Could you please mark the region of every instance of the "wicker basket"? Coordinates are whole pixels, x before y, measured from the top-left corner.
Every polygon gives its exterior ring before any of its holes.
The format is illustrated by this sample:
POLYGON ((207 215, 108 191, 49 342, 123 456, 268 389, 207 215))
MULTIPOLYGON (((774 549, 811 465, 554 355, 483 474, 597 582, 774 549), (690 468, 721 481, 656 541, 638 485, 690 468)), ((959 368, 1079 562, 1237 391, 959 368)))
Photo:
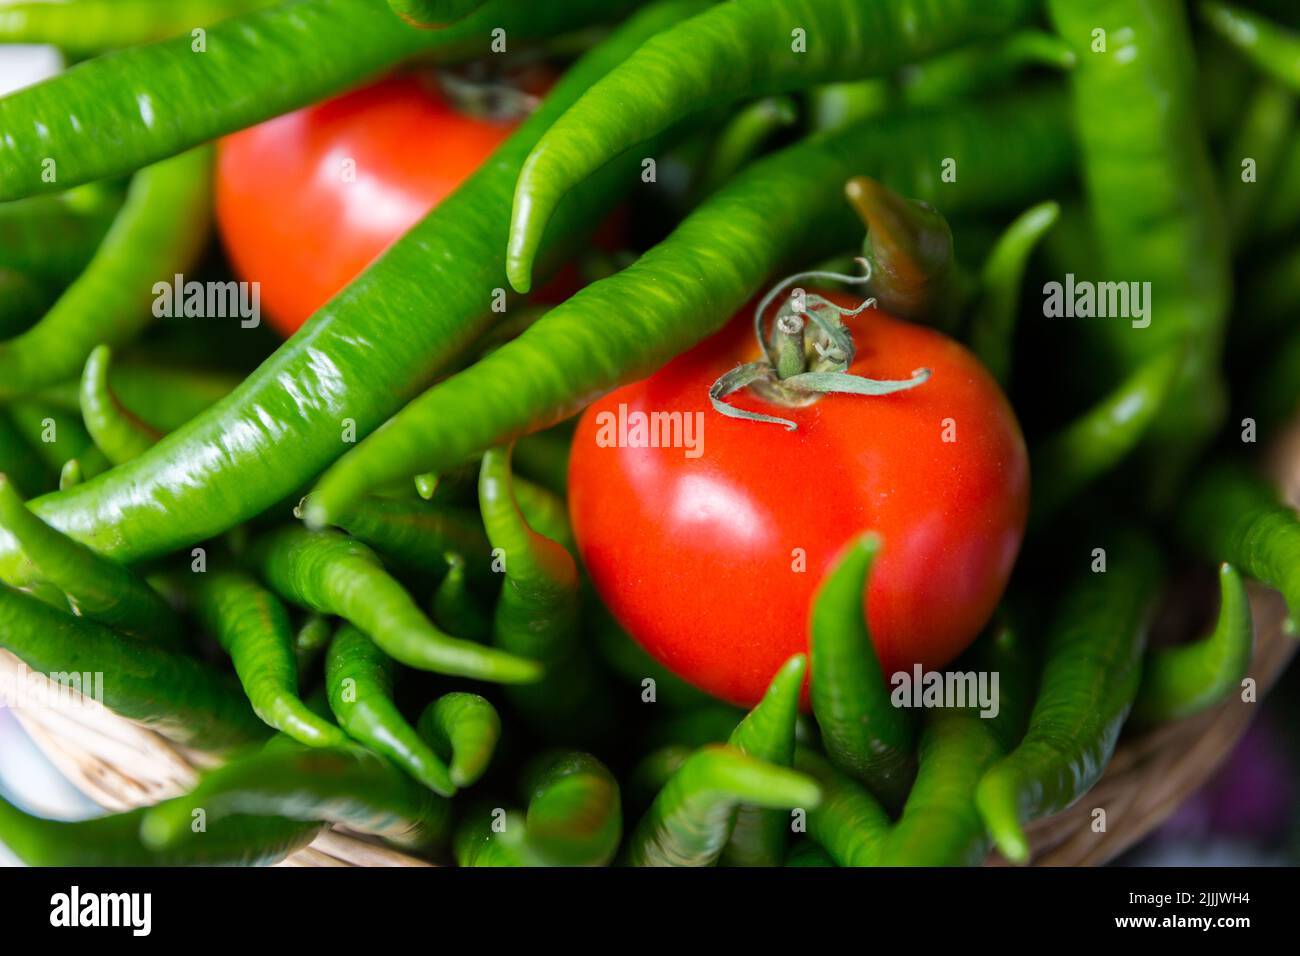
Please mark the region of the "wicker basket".
MULTIPOLYGON (((1085 797, 1067 811, 1035 822, 1029 828, 1035 865, 1062 866, 1097 865, 1115 858, 1161 824, 1221 766, 1246 730, 1260 703, 1295 653, 1298 643, 1283 632, 1286 608, 1277 592, 1251 585, 1256 642, 1250 673, 1257 685, 1256 703, 1245 703, 1236 694, 1203 713, 1122 740, 1102 779, 1085 797), (1105 809, 1105 830, 1094 830, 1095 810, 1105 809)), ((111 812, 153 803, 189 790, 211 757, 179 746, 95 704, 56 700, 52 705, 15 711, 18 720, 61 772, 92 800, 111 812)), ((337 828, 326 831, 280 864, 291 866, 424 866, 429 864, 337 828)), ((1273 470, 1293 504, 1300 503, 1300 431, 1297 427, 1276 449, 1273 470)), ((0 650, 0 670, 27 680, 27 666, 10 654, 0 650)), ((994 853, 988 862, 996 866, 1002 862, 994 853)))

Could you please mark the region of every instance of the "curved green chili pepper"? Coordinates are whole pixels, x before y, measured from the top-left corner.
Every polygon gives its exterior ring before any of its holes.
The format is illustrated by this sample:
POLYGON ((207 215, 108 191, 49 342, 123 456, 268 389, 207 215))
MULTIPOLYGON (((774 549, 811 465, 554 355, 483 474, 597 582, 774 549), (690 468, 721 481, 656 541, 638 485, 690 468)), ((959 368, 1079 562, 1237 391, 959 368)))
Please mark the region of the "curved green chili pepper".
POLYGON ((792 127, 798 120, 797 105, 787 95, 760 99, 741 110, 724 126, 710 147, 699 182, 695 189, 698 196, 705 196, 715 191, 755 157, 764 143, 778 131, 792 127))
POLYGON ((54 191, 127 173, 235 131, 340 93, 420 53, 442 60, 464 60, 490 54, 494 28, 505 30, 510 43, 543 38, 608 19, 626 10, 631 0, 579 0, 539 5, 527 0, 496 0, 473 17, 443 31, 415 31, 387 12, 384 0, 293 0, 213 25, 207 32, 204 52, 195 53, 193 36, 186 35, 90 60, 37 85, 20 90, 0 101, 0 127, 10 133, 0 145, 0 201, 54 191), (57 182, 43 176, 47 157, 57 164, 57 182))
POLYGON ((552 211, 569 190, 633 145, 646 141, 687 115, 747 96, 777 93, 834 81, 877 75, 980 36, 994 36, 1022 19, 1034 5, 1028 0, 993 0, 974 6, 964 1, 908 0, 888 5, 872 0, 829 0, 815 4, 800 0, 750 0, 746 3, 718 5, 651 40, 583 96, 536 144, 521 172, 515 196, 508 262, 510 283, 522 293, 530 289, 533 259, 552 211))
POLYGON ((68 460, 60 470, 58 482, 58 489, 62 491, 80 484, 85 480, 84 473, 80 461, 74 458, 68 460))
MULTIPOLYGON (((105 236, 122 204, 122 197, 117 190, 94 183, 56 194, 0 204, 0 268, 16 271, 34 279, 61 283, 70 281, 84 269, 105 236)), ((0 28, 8 9, 0 8, 0 28)), ((43 3, 48 9, 53 4, 43 3)))
POLYGON ((467 787, 478 781, 487 770, 501 733, 501 721, 496 709, 484 697, 464 692, 450 692, 428 705, 420 717, 417 726, 418 734, 434 751, 447 760, 450 780, 457 787, 467 787))
POLYGON ((220 20, 271 5, 278 0, 120 0, 62 0, 53 3, 46 0, 19 0, 0 8, 0 43, 30 43, 55 45, 72 54, 89 54, 104 50, 150 43, 183 33, 189 36, 195 28, 205 27, 220 20))
POLYGON ((1024 821, 1067 808, 1088 791, 1104 771, 1138 690, 1148 615, 1160 581, 1160 555, 1146 539, 1126 533, 1108 535, 1105 571, 1087 570, 1069 585, 1048 635, 1040 688, 1025 737, 1012 752, 992 766, 979 782, 975 800, 990 835, 1006 859, 1019 863, 1027 861, 1030 849, 1022 828, 1024 821))
POLYGON ((444 839, 450 822, 449 803, 407 777, 385 759, 357 747, 320 749, 277 743, 205 774, 192 792, 146 811, 139 833, 148 847, 181 849, 204 840, 205 834, 193 832, 193 821, 203 819, 213 829, 233 816, 247 815, 339 824, 407 847, 423 848, 444 839))
POLYGON ((513 497, 509 449, 490 449, 483 455, 479 484, 480 510, 494 556, 505 576, 493 619, 493 644, 514 655, 539 662, 546 676, 536 684, 511 690, 511 699, 537 728, 551 732, 595 722, 593 694, 598 684, 589 658, 578 651, 579 585, 576 563, 567 549, 529 527, 513 497))
POLYGON ((1300 521, 1294 509, 1282 501, 1273 487, 1241 463, 1210 465, 1197 474, 1177 515, 1177 528, 1188 547, 1210 560, 1225 560, 1247 575, 1279 590, 1286 601, 1292 623, 1300 616, 1300 521))
POLYGON ((862 867, 876 865, 890 826, 889 815, 876 799, 856 782, 836 770, 824 758, 805 747, 796 748, 795 767, 815 780, 820 788, 823 796, 819 805, 809 810, 807 822, 809 835, 825 850, 837 865, 845 867, 862 867))
MULTIPOLYGON (((115 354, 108 370, 108 387, 127 411, 159 433, 166 433, 179 427, 223 398, 238 386, 240 379, 226 372, 189 367, 115 354)), ((68 382, 40 390, 35 397, 69 410, 80 410, 80 383, 68 382)))
POLYGON ((336 727, 316 716, 300 699, 292 630, 287 612, 279 600, 249 576, 240 572, 213 571, 196 575, 195 594, 196 611, 230 656, 245 692, 256 714, 270 726, 306 746, 344 746, 348 738, 336 727))
POLYGON ((1256 212, 1263 205, 1279 173, 1278 164, 1289 142, 1294 125, 1296 103, 1294 94, 1271 82, 1263 82, 1253 94, 1230 143, 1223 150, 1225 162, 1222 193, 1226 218, 1235 245, 1249 234, 1256 218, 1256 212), (1243 179, 1242 163, 1248 159, 1254 162, 1254 176, 1249 180, 1243 179))
POLYGON ((936 104, 988 91, 1006 82, 1027 67, 1040 66, 1063 70, 1072 69, 1075 64, 1075 53, 1057 37, 1038 30, 1024 30, 972 44, 906 67, 900 73, 901 100, 911 106, 936 104))
POLYGON ((442 796, 453 796, 457 790, 446 765, 401 714, 393 700, 394 664, 366 635, 345 624, 338 631, 328 650, 326 660, 326 683, 330 707, 340 724, 351 737, 391 760, 420 782, 442 796))
POLYGON ((81 821, 58 821, 27 814, 0 797, 0 841, 29 867, 96 867, 260 866, 275 863, 309 843, 321 829, 320 825, 271 817, 228 817, 214 824, 205 834, 173 849, 158 850, 147 847, 140 839, 141 824, 150 810, 145 808, 81 821))
POLYGON ((1031 472, 1034 476, 1031 506, 1032 523, 1041 525, 1083 488, 1118 464, 1137 446, 1168 400, 1183 364, 1179 352, 1167 352, 1154 357, 1127 377, 1115 390, 1063 428, 1038 444, 1031 453, 1031 472))
POLYGON ((879 537, 868 533, 849 546, 820 584, 813 601, 810 623, 811 699, 827 754, 840 769, 861 781, 889 806, 901 803, 915 771, 913 747, 914 730, 910 715, 892 704, 886 676, 882 672, 862 609, 870 568, 880 547, 879 537))
POLYGON ((201 148, 146 168, 134 177, 125 203, 86 269, 36 325, 0 346, 0 396, 11 396, 77 376, 97 343, 117 344, 131 339, 152 317, 153 287, 162 278, 185 272, 196 260, 206 241, 211 199, 211 149, 201 148))
MULTIPOLYGON (((96 480, 33 504, 39 515, 101 552, 126 561, 144 560, 221 534, 293 494, 337 456, 351 427, 362 435, 375 428, 457 357, 495 318, 490 290, 505 286, 502 268, 509 197, 523 156, 559 112, 648 36, 703 5, 703 0, 682 0, 651 6, 629 20, 562 77, 538 109, 478 172, 387 251, 221 403, 171 434, 148 453, 96 480), (392 336, 393 315, 404 315, 402 336, 392 336), (230 454, 232 436, 238 436, 239 454, 230 454)), ((312 82, 321 81, 319 70, 352 70, 390 24, 404 34, 421 35, 391 16, 378 0, 314 0, 255 14, 257 25, 273 21, 283 28, 271 39, 247 18, 213 28, 208 39, 229 25, 239 52, 255 41, 259 50, 293 50, 293 65, 287 74, 263 70, 263 58, 221 60, 239 78, 238 108, 249 109, 248 76, 269 81, 278 98, 280 85, 298 87, 306 50, 312 82), (314 43, 315 30, 329 35, 314 43)), ((608 208, 626 184, 635 156, 578 194, 549 232, 558 251, 608 208)), ((478 18, 520 17, 557 27, 618 9, 607 0, 583 0, 542 6, 509 0, 509 9, 494 4, 448 31, 479 31, 478 18)), ((0 534, 0 580, 21 580, 25 568, 10 539, 0 534)), ((100 109, 102 90, 90 83, 96 121, 85 129, 121 131, 132 124, 118 125, 100 109)), ((0 106, 0 128, 18 130, 17 114, 0 106)), ((0 143, 0 184, 11 160, 0 143)), ((232 98, 211 94, 203 102, 220 106, 232 98)), ((184 59, 200 63, 217 55, 194 56, 185 48, 184 59)), ((211 116, 210 109, 167 112, 211 116)), ((129 109, 140 110, 133 85, 129 109)), ((11 106, 26 90, 0 102, 11 106)), ((310 100, 323 91, 315 87, 304 95, 310 100)), ((40 97, 22 108, 39 108, 40 97)), ((67 101, 51 113, 63 115, 67 101)), ((404 481, 420 469, 398 475, 404 481)))
POLYGON ((460 866, 568 866, 597 867, 607 865, 616 854, 622 831, 620 792, 616 779, 600 761, 580 751, 561 751, 541 756, 526 773, 527 814, 476 811, 469 816, 456 838, 456 856, 460 866))
POLYGON ((102 703, 108 708, 173 740, 206 750, 219 750, 265 737, 266 729, 232 681, 196 660, 140 640, 125 637, 91 621, 58 611, 32 597, 0 584, 0 645, 41 674, 78 677, 103 675, 102 689, 95 680, 95 692, 102 690, 102 703))
POLYGON ((1201 13, 1208 24, 1221 36, 1245 55, 1259 69, 1287 85, 1293 90, 1300 92, 1300 33, 1285 28, 1260 15, 1233 5, 1206 0, 1200 4, 1201 13))
POLYGON ((1246 677, 1253 655, 1253 628, 1249 597, 1240 574, 1226 562, 1219 567, 1220 607, 1215 627, 1207 636, 1192 643, 1149 651, 1143 665, 1142 679, 1131 717, 1134 722, 1146 725, 1181 719, 1204 710, 1225 698, 1246 677))
MULTIPOLYGON (((774 676, 764 697, 739 724, 727 742, 747 755, 780 766, 793 766, 796 725, 799 714, 799 706, 808 666, 807 656, 800 654, 787 661, 774 676)), ((790 830, 789 817, 781 812, 742 805, 738 808, 732 830, 719 862, 728 866, 778 866, 785 855, 786 838, 790 830)))
POLYGON ((827 84, 813 88, 808 93, 809 128, 818 132, 831 132, 845 129, 886 113, 892 104, 895 93, 888 78, 879 77, 866 80, 827 84))
POLYGON ((1226 402, 1219 365, 1231 286, 1229 239, 1197 110, 1193 48, 1182 0, 1048 0, 1049 19, 1078 57, 1071 75, 1074 121, 1079 137, 1090 211, 1107 279, 1139 283, 1120 287, 1146 295, 1143 318, 1131 298, 1127 316, 1087 321, 1088 334, 1108 353, 1100 360, 1121 375, 1132 374, 1160 354, 1186 350, 1166 405, 1151 424, 1147 442, 1151 455, 1150 497, 1163 505, 1185 467, 1222 420, 1226 402))
POLYGON ((450 552, 445 557, 448 566, 446 574, 436 589, 432 604, 432 617, 437 626, 451 635, 478 643, 485 643, 491 638, 492 624, 488 614, 482 610, 468 588, 466 577, 466 563, 460 555, 450 552))
POLYGON ((444 27, 467 16, 486 4, 487 0, 388 0, 389 6, 407 22, 420 27, 444 27))
POLYGON ((329 617, 315 613, 308 615, 294 635, 293 646, 296 663, 300 673, 316 660, 318 656, 326 650, 333 636, 333 626, 329 617))
POLYGON ((1014 220, 1004 231, 985 261, 980 276, 980 299, 972 317, 968 336, 972 350, 1002 387, 1006 387, 1010 378, 1015 321, 1021 297, 1023 277, 1029 259, 1041 239, 1053 227, 1060 215, 1060 204, 1050 201, 1031 207, 1014 220))
POLYGON ((141 455, 156 443, 162 436, 123 407, 112 392, 109 383, 109 364, 111 360, 111 351, 108 346, 102 345, 94 349, 87 360, 81 382, 81 409, 87 430, 97 446, 113 464, 121 464, 141 455))
POLYGON ((628 862, 634 866, 711 866, 717 861, 725 845, 736 808, 742 805, 773 809, 814 809, 822 798, 819 785, 801 773, 746 756, 734 747, 711 745, 694 752, 673 775, 639 823, 628 849, 628 862))
POLYGON ((0 474, 0 527, 13 536, 36 571, 38 579, 61 590, 79 614, 87 619, 147 641, 174 647, 182 643, 180 623, 175 612, 157 592, 127 567, 106 559, 46 524, 28 509, 5 475, 0 474))
POLYGON ((320 613, 342 617, 371 637, 390 656, 414 668, 508 683, 532 681, 540 675, 536 664, 507 653, 448 637, 436 629, 399 583, 388 574, 370 548, 337 532, 311 532, 299 527, 287 527, 264 536, 252 547, 252 558, 271 587, 285 599, 320 613))
MULTIPOLYGON (((563 497, 564 489, 557 493, 547 487, 538 485, 514 475, 512 479, 512 488, 516 504, 526 523, 539 534, 562 545, 572 555, 577 555, 577 545, 569 519, 567 504, 563 497)), ((520 446, 517 442, 515 450, 520 446)))
POLYGON ((1059 100, 1049 97, 970 106, 948 112, 885 117, 866 126, 807 141, 757 162, 707 200, 665 240, 624 271, 586 287, 512 341, 426 392, 329 469, 309 499, 308 524, 321 527, 367 489, 423 471, 441 472, 494 445, 561 421, 585 407, 591 396, 645 376, 724 325, 778 267, 791 258, 811 258, 843 248, 859 230, 843 196, 842 183, 866 168, 902 194, 943 199, 947 213, 986 208, 1036 195, 1067 172, 1070 152, 1059 100), (962 172, 954 183, 939 183, 934 156, 958 157, 962 172), (988 137, 988 128, 999 128, 1001 136, 988 137))

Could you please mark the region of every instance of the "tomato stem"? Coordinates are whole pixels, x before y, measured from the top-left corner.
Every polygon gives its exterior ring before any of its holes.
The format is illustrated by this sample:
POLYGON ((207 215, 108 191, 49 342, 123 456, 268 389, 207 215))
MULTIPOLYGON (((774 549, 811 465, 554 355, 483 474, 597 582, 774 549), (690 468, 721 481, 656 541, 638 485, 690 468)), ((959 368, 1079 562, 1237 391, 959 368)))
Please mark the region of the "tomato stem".
POLYGON ((807 371, 807 361, 805 350, 804 320, 801 315, 794 313, 782 313, 774 325, 772 351, 776 357, 776 370, 778 379, 783 380, 807 371))

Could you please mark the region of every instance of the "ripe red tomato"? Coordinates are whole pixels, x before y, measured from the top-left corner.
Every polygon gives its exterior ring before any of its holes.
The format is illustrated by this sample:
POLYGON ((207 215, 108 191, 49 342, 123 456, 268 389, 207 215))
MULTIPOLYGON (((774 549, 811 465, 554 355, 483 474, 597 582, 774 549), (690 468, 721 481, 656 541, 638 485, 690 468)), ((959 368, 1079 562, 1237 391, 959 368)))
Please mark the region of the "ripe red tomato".
POLYGON ((712 411, 707 393, 714 380, 737 364, 759 358, 747 315, 647 379, 617 390, 588 407, 576 430, 569 474, 570 508, 581 553, 598 592, 628 632, 671 671, 720 698, 742 705, 754 704, 781 663, 806 648, 811 595, 841 549, 865 530, 878 531, 883 541, 864 599, 873 640, 886 674, 920 663, 929 670, 947 664, 971 642, 996 607, 1017 554, 1026 522, 1029 480, 1025 444, 1011 409, 992 378, 965 348, 935 331, 871 310, 847 320, 858 351, 850 372, 872 378, 901 379, 926 366, 934 374, 917 388, 887 396, 827 395, 803 409, 779 408, 745 391, 731 398, 735 405, 797 421, 798 429, 732 419, 712 411), (601 447, 613 419, 653 412, 701 413, 704 440, 697 458, 683 448, 601 447))
POLYGON ((217 154, 216 218, 232 265, 242 280, 261 282, 261 302, 270 322, 285 335, 291 334, 313 313, 481 165, 513 129, 514 123, 497 123, 457 113, 427 78, 409 74, 394 76, 373 85, 275 119, 222 139, 217 154))

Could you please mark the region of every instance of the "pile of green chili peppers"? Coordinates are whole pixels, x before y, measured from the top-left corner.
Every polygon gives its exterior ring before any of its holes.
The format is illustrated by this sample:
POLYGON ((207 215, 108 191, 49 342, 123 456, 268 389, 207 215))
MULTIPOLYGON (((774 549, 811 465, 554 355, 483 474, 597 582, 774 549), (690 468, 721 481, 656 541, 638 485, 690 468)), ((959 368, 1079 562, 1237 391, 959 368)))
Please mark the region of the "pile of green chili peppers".
MULTIPOLYGON (((432 860, 469 866, 952 865, 1031 858, 1026 824, 1077 803, 1103 774, 1121 735, 1204 711, 1236 693, 1250 673, 1254 636, 1245 578, 1276 588, 1300 615, 1300 521, 1254 462, 1300 404, 1300 218, 1300 27, 1289 5, 1147 0, 287 0, 72 1, 5 6, 0 41, 54 43, 78 63, 0 102, 0 646, 39 673, 102 672, 108 709, 218 759, 192 792, 155 806, 78 823, 39 819, 0 798, 0 842, 32 865, 160 865, 276 862, 334 824, 432 860), (783 274, 834 260, 862 244, 843 186, 857 175, 931 204, 952 256, 916 263, 944 304, 894 295, 892 311, 938 314, 1006 386, 1031 442, 1034 488, 1026 552, 998 615, 955 668, 1000 675, 998 716, 952 707, 915 716, 892 705, 861 607, 879 541, 866 534, 819 585, 805 654, 789 659, 748 714, 711 700, 658 667, 618 629, 584 580, 563 501, 569 420, 595 395, 648 374, 715 331, 783 274), (210 240, 212 141, 417 61, 423 69, 485 58, 499 29, 522 51, 572 60, 544 101, 488 162, 278 349, 259 339, 226 357, 201 327, 152 327, 147 289, 198 264, 210 240), (693 181, 672 200, 677 223, 631 261, 520 328, 492 307, 499 289, 524 295, 633 190, 642 154, 680 156, 693 181), (1148 285, 1158 316, 1143 336, 1117 321, 1021 319, 1029 274, 1148 285), (1175 566, 1218 567, 1218 616, 1190 643, 1146 644, 1175 566), (191 27, 205 29, 206 52, 193 55, 191 27)), ((883 268, 872 295, 896 294, 883 268)))

